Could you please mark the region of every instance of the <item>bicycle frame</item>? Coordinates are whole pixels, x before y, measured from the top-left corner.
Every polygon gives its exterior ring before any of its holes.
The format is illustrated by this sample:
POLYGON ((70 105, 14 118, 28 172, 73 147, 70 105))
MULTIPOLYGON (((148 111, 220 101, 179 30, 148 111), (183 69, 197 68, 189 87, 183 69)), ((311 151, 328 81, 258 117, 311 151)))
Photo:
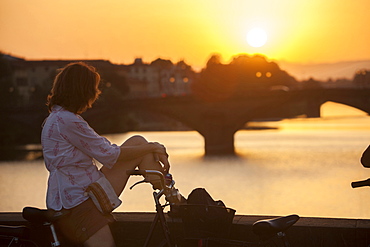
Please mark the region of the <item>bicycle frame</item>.
POLYGON ((166 246, 170 247, 174 246, 170 237, 170 233, 166 219, 163 211, 164 207, 170 205, 166 203, 163 206, 160 202, 160 199, 165 193, 167 189, 167 191, 172 189, 174 184, 174 180, 168 187, 165 183, 165 180, 163 175, 161 172, 153 170, 131 170, 127 171, 127 175, 139 175, 144 176, 144 180, 137 182, 129 188, 131 189, 138 184, 145 182, 151 182, 146 176, 151 175, 157 176, 160 181, 161 187, 158 192, 154 191, 153 196, 155 203, 156 213, 155 218, 150 227, 150 229, 144 244, 144 247, 148 247, 152 238, 155 228, 159 222, 161 226, 164 235, 164 239, 159 246, 166 246))
MULTIPOLYGON (((172 179, 171 184, 167 185, 164 176, 161 172, 153 170, 131 170, 126 172, 129 175, 140 175, 144 177, 144 180, 137 182, 129 188, 131 189, 138 184, 145 182, 150 182, 149 176, 156 176, 160 182, 159 188, 156 188, 152 195, 155 203, 156 213, 155 217, 151 225, 147 236, 145 240, 144 247, 148 247, 152 239, 156 227, 159 222, 164 236, 163 240, 158 246, 176 247, 178 245, 173 240, 163 211, 165 207, 171 205, 168 199, 168 197, 176 196, 178 192, 174 187, 175 182, 172 179), (166 196, 167 201, 162 205, 160 201, 162 196, 166 196)), ((285 231, 299 220, 299 215, 291 215, 287 216, 258 221, 253 224, 253 232, 258 235, 261 241, 257 246, 264 246, 262 242, 269 241, 276 237, 281 239, 284 247, 290 246, 288 242, 285 238, 285 231)), ((57 212, 52 210, 48 210, 29 207, 25 207, 23 210, 23 217, 32 224, 45 226, 50 229, 52 239, 51 246, 56 247, 61 245, 57 236, 53 222, 64 215, 66 215, 62 212, 57 212)), ((218 247, 217 243, 225 243, 225 246, 252 246, 256 246, 256 243, 226 239, 206 238, 199 238, 197 242, 198 246, 213 246, 214 242, 218 247)), ((25 231, 26 227, 17 226, 19 233, 14 232, 6 234, 6 235, 14 238, 11 243, 19 241, 20 238, 27 238, 26 234, 22 232, 25 231)), ((370 186, 370 179, 352 183, 352 187, 370 186)))

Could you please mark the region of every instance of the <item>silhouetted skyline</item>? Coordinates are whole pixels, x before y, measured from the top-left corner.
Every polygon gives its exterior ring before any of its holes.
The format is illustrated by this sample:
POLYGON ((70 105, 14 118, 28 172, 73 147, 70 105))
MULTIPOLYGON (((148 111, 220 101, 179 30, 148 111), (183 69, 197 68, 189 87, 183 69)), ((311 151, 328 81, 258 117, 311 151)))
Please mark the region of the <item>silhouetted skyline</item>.
POLYGON ((253 54, 262 54, 273 60, 300 63, 332 63, 342 61, 361 61, 370 59, 370 50, 368 44, 370 33, 366 25, 370 22, 369 10, 370 2, 366 0, 352 1, 348 0, 328 1, 291 1, 287 0, 239 1, 234 0, 202 1, 157 1, 145 0, 138 4, 135 0, 120 1, 112 0, 47 2, 40 0, 29 1, 25 0, 3 0, 0 4, 0 22, 4 24, 0 30, 1 41, 0 50, 6 53, 23 56, 27 59, 103 59, 118 63, 127 64, 139 56, 150 62, 159 57, 176 61, 182 60, 196 68, 203 68, 211 53, 220 53, 226 63, 236 54, 244 53, 253 54), (260 47, 252 47, 247 41, 247 32, 256 27, 263 29, 267 36, 266 44, 260 47))
MULTIPOLYGON (((360 70, 370 70, 370 59, 366 60, 350 61, 344 61, 328 63, 299 63, 289 62, 282 60, 274 60, 266 57, 267 60, 277 63, 281 69, 287 72, 296 79, 300 81, 308 80, 312 78, 316 80, 322 81, 343 79, 352 80, 356 72, 360 70)), ((0 49, 0 53, 18 58, 32 61, 32 59, 28 59, 21 54, 17 54, 7 53, 1 50, 0 49)), ((125 65, 134 63, 135 59, 139 59, 148 64, 156 60, 150 61, 145 57, 142 57, 133 59, 125 65)), ((199 72, 207 66, 205 64, 204 67, 197 67, 192 64, 187 63, 197 72, 199 72)), ((188 59, 184 58, 180 61, 169 60, 174 63, 179 62, 185 61, 188 59)), ((249 54, 234 54, 233 58, 239 55, 245 55, 254 56, 249 54)), ((81 61, 85 59, 76 59, 76 61, 81 61)), ((100 58, 96 58, 96 60, 101 60, 100 58)), ((213 55, 210 53, 209 58, 213 55)), ((160 59, 161 55, 160 57, 155 59, 160 59)), ((73 60, 71 59, 65 59, 68 60, 73 60)))

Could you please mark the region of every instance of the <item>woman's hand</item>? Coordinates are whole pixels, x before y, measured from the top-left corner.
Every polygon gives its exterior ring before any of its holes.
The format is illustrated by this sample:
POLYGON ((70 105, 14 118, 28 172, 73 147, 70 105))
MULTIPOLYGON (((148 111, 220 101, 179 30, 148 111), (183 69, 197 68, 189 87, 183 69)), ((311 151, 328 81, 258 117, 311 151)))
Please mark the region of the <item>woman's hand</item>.
POLYGON ((168 158, 169 156, 166 150, 165 146, 157 142, 151 142, 152 145, 154 145, 154 150, 153 152, 155 160, 163 165, 163 170, 164 174, 166 174, 168 173, 170 168, 170 164, 168 158))

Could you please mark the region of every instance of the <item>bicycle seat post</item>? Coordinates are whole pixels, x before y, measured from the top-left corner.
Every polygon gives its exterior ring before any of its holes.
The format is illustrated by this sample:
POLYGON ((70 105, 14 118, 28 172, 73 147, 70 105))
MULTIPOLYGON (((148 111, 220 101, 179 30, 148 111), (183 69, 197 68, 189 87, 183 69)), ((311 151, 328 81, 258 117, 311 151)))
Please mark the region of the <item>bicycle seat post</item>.
POLYGON ((282 244, 283 242, 284 247, 290 247, 290 244, 288 240, 287 241, 286 233, 284 232, 280 232, 276 234, 278 235, 277 236, 280 240, 281 238, 282 244))
POLYGON ((57 236, 54 225, 51 222, 49 226, 52 234, 53 241, 51 245, 54 247, 55 246, 60 246, 60 243, 57 237, 57 236))

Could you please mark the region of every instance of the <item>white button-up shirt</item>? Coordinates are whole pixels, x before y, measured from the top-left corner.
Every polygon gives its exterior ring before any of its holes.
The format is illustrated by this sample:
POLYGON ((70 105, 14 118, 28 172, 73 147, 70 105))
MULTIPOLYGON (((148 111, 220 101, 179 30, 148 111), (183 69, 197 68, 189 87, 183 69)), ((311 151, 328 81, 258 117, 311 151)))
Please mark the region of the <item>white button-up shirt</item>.
POLYGON ((45 164, 49 174, 47 194, 46 200, 47 208, 58 210, 63 208, 68 209, 78 205, 88 199, 84 192, 88 185, 97 180, 103 176, 95 164, 95 159, 105 166, 111 168, 116 162, 120 153, 120 147, 111 143, 105 138, 98 135, 81 116, 66 110, 59 106, 55 105, 45 122, 42 132, 41 139, 45 164))

